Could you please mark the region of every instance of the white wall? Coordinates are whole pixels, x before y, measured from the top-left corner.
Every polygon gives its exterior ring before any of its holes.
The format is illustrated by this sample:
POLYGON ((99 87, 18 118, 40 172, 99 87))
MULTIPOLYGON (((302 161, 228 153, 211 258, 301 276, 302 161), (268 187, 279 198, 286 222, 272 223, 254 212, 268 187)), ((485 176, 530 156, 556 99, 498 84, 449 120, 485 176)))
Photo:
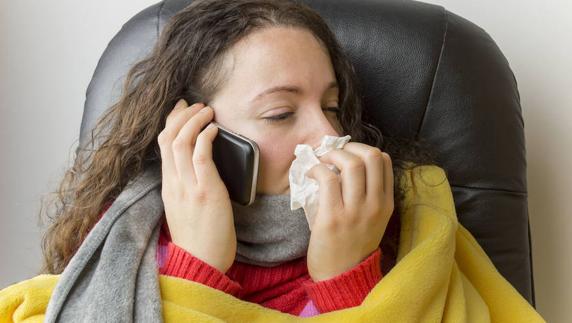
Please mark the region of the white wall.
POLYGON ((111 0, 81 1, 0 0, 0 202, 0 288, 34 275, 40 264, 40 230, 37 223, 41 195, 53 190, 63 174, 64 168, 70 165, 77 144, 86 90, 99 58, 110 40, 127 20, 142 9, 159 1, 158 0, 116 1, 111 0))
MULTIPOLYGON (((55 2, 24 0, 0 0, 0 176, 0 288, 35 275, 40 260, 39 233, 36 219, 41 194, 51 191, 70 162, 77 143, 86 88, 99 58, 108 42, 128 18, 157 1, 149 0, 113 1, 109 0, 79 1, 63 0, 55 2)), ((572 268, 572 219, 566 203, 572 193, 572 176, 568 173, 572 160, 569 130, 572 120, 572 2, 568 0, 555 0, 548 2, 505 0, 428 0, 464 17, 482 27, 492 36, 506 56, 516 76, 521 94, 527 144, 529 196, 537 309, 550 322, 567 322, 571 316, 572 285, 569 278, 572 268)))

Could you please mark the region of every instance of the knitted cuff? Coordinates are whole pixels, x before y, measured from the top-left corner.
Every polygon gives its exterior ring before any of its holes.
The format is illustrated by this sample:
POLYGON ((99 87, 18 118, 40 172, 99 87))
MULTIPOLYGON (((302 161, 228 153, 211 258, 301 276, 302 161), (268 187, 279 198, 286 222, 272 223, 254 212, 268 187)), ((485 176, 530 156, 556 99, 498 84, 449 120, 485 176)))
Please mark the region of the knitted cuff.
POLYGON ((178 277, 197 282, 220 290, 237 297, 242 288, 240 284, 229 277, 224 273, 193 255, 182 248, 169 241, 167 247, 167 256, 165 264, 160 269, 160 274, 178 277))
POLYGON ((318 310, 322 313, 360 305, 371 290, 382 278, 381 265, 381 250, 379 247, 360 263, 351 269, 330 279, 322 281, 315 282, 311 279, 303 283, 304 288, 318 310))

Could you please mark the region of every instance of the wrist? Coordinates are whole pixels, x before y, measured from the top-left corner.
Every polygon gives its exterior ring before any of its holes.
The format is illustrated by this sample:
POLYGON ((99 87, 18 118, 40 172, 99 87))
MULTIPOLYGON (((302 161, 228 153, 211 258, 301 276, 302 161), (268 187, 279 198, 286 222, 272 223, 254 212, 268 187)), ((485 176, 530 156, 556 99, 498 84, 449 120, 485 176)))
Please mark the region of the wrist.
POLYGON ((353 269, 354 269, 366 259, 372 256, 375 252, 379 250, 379 247, 374 250, 375 251, 370 252, 365 256, 353 261, 349 263, 346 263, 337 267, 329 265, 330 266, 323 266, 325 270, 317 269, 319 270, 309 268, 309 275, 313 282, 318 282, 325 281, 339 276, 344 273, 348 272, 353 269))
POLYGON ((191 255, 199 260, 223 273, 227 273, 225 272, 231 267, 218 261, 214 261, 212 255, 217 253, 201 252, 200 245, 194 244, 195 248, 187 247, 187 244, 183 241, 179 240, 174 236, 172 236, 171 243, 175 245, 180 249, 191 255), (210 254, 212 256, 206 256, 210 254))

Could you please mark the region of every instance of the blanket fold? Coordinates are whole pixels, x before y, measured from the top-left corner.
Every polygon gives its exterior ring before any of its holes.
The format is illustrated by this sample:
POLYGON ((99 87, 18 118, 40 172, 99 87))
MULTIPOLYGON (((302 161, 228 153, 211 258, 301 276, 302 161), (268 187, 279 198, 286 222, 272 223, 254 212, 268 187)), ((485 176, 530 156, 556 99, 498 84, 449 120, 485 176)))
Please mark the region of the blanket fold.
POLYGON ((534 309, 498 271, 474 238, 457 220, 452 192, 444 170, 436 166, 420 166, 406 172, 404 183, 406 191, 401 221, 401 234, 396 264, 371 291, 359 306, 322 314, 308 318, 301 318, 241 300, 223 292, 195 282, 161 275, 157 278, 157 272, 139 265, 151 260, 157 237, 155 213, 160 213, 162 205, 146 204, 142 202, 156 200, 156 182, 151 181, 135 194, 120 195, 118 205, 113 205, 104 217, 102 226, 96 226, 62 275, 40 275, 5 288, 0 293, 0 322, 41 322, 45 317, 53 319, 59 314, 58 319, 73 317, 83 322, 85 316, 98 321, 131 321, 154 322, 164 320, 170 322, 188 321, 199 322, 292 322, 296 321, 329 322, 546 322, 534 309), (116 227, 122 221, 136 221, 149 223, 138 236, 128 236, 116 227), (97 295, 105 298, 115 295, 115 305, 121 309, 116 312, 101 299, 91 307, 77 308, 97 295), (125 244, 126 251, 137 263, 127 265, 120 255, 109 253, 115 249, 114 243, 125 244), (101 273, 108 273, 106 266, 114 266, 118 276, 102 277, 101 273), (148 215, 145 220, 130 218, 130 214, 148 215), (120 280, 121 275, 132 275, 130 279, 120 280), (133 208, 143 207, 147 213, 133 208), (115 286, 117 281, 121 281, 121 286, 115 286), (109 288, 100 292, 97 288, 109 288))

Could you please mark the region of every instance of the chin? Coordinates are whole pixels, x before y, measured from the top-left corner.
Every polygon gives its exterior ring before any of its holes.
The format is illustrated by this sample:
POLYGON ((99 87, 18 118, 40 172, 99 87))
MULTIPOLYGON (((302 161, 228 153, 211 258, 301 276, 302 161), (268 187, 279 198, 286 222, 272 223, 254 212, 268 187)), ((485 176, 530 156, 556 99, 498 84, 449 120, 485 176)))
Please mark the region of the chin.
POLYGON ((286 195, 290 194, 290 188, 288 185, 285 189, 281 189, 274 192, 273 194, 280 195, 286 195))
POLYGON ((257 192, 258 194, 275 195, 281 195, 290 194, 290 188, 288 184, 285 188, 279 189, 275 189, 269 190, 260 188, 257 188, 257 192))
POLYGON ((259 181, 257 183, 257 193, 262 194, 273 195, 277 195, 290 194, 290 186, 289 181, 288 175, 287 173, 285 179, 279 181, 275 181, 275 183, 279 183, 277 182, 283 183, 283 185, 265 185, 270 183, 268 181, 262 182, 260 177, 259 176, 259 181))

